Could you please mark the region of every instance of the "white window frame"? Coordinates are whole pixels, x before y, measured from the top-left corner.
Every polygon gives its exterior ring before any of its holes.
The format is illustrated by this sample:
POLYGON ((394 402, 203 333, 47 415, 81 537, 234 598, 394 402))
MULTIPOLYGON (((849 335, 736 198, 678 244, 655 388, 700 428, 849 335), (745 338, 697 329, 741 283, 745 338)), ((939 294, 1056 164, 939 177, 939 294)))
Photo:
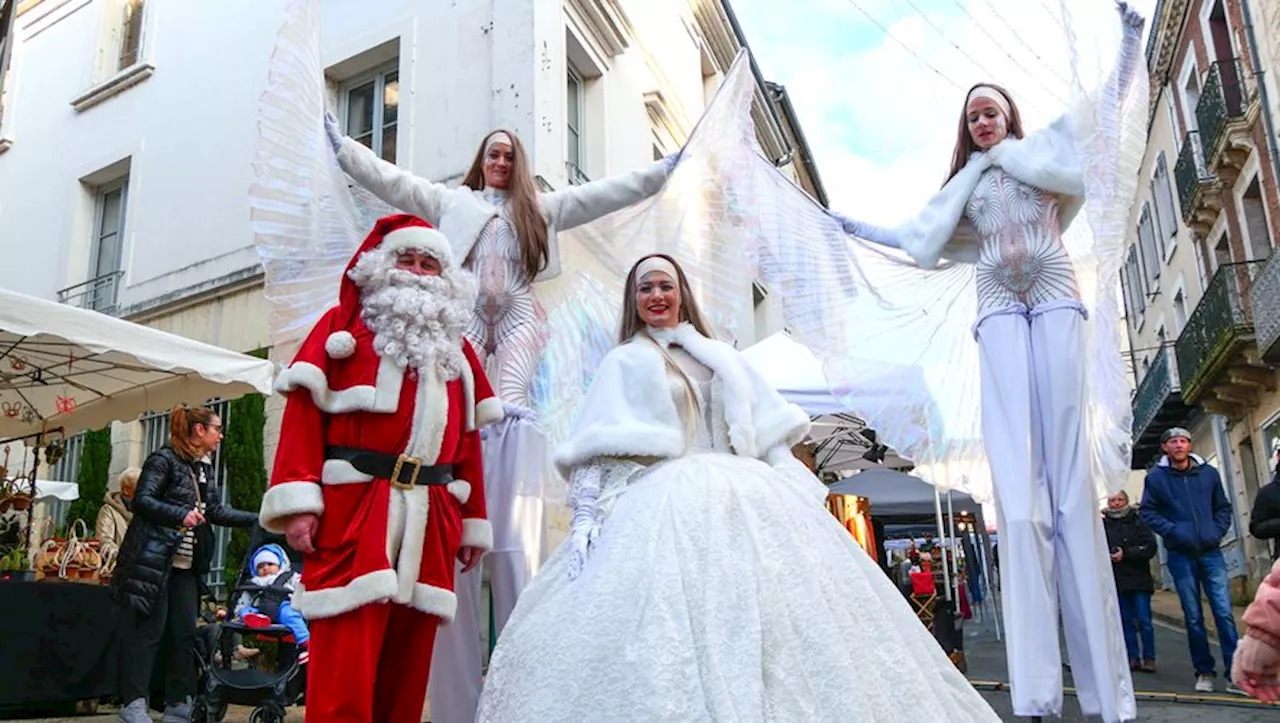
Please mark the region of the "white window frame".
POLYGON ((122 0, 118 9, 126 15, 120 20, 119 43, 116 53, 115 72, 122 72, 142 62, 144 49, 145 21, 149 3, 145 0, 122 0), (135 42, 130 50, 128 45, 130 25, 134 27, 135 33, 135 42), (129 8, 136 5, 137 9, 133 15, 129 16, 129 8), (126 63, 126 57, 130 52, 133 57, 126 63))
POLYGON ((1139 247, 1140 261, 1140 266, 1143 272, 1148 295, 1153 295, 1159 291, 1162 262, 1162 255, 1159 250, 1155 219, 1151 209, 1151 202, 1147 201, 1142 205, 1137 228, 1137 242, 1139 247), (1145 240, 1143 236, 1144 221, 1149 234, 1145 240))
POLYGON ((1124 263, 1126 284, 1128 289, 1130 301, 1131 325, 1135 333, 1140 331, 1145 321, 1146 300, 1145 281, 1139 252, 1136 243, 1129 245, 1124 263))
POLYGON ((13 48, 16 44, 16 10, 20 0, 0 0, 0 25, 5 25, 6 18, 8 22, 6 35, 0 40, 0 153, 5 149, 3 132, 4 128, 6 81, 10 69, 13 48), (8 9, 8 17, 4 18, 4 10, 3 1, 9 2, 8 9))
POLYGON ((1178 200, 1173 188, 1173 181, 1166 153, 1162 150, 1158 154, 1152 170, 1150 182, 1152 201, 1155 211, 1158 246, 1162 253, 1162 262, 1167 265, 1171 260, 1176 248, 1179 229, 1178 214, 1178 200), (1161 212, 1161 197, 1167 198, 1167 219, 1161 212), (1161 175, 1163 176, 1163 187, 1160 183, 1161 175))
POLYGON ((1177 91, 1172 81, 1169 81, 1166 85, 1162 94, 1164 103, 1166 107, 1171 131, 1175 145, 1179 145, 1184 137, 1181 120, 1177 109, 1177 104, 1175 100, 1174 95, 1177 91))
POLYGON ((1195 106, 1191 104, 1186 93, 1186 86, 1194 75, 1199 86, 1199 92, 1203 94, 1203 79, 1198 70, 1195 54, 1192 52, 1188 52, 1182 68, 1178 76, 1178 85, 1177 92, 1181 102, 1183 127, 1187 132, 1199 130, 1195 112, 1195 106))
POLYGON ((1170 303, 1170 311, 1173 317, 1176 332, 1174 336, 1175 341, 1180 336, 1193 310, 1186 289, 1185 278, 1180 274, 1171 290, 1170 303), (1178 317, 1177 302, 1179 296, 1182 300, 1182 319, 1180 323, 1178 317))
MULTIPOLYGON (((1208 253, 1209 268, 1209 272, 1204 281, 1205 288, 1212 278, 1217 272, 1220 265, 1217 257, 1216 250, 1217 246, 1227 234, 1228 230, 1225 221, 1225 217, 1220 217, 1220 221, 1216 223, 1214 227, 1206 238, 1204 251, 1208 253)), ((1231 253, 1228 239, 1228 256, 1231 253)))
POLYGON ((1258 154, 1255 149, 1242 167, 1233 192, 1237 210, 1237 220, 1240 228, 1245 237, 1241 239, 1246 261, 1265 260, 1270 256, 1271 245, 1270 232, 1271 220, 1267 207, 1264 180, 1261 171, 1258 154), (1244 195, 1255 181, 1258 185, 1261 204, 1268 254, 1261 259, 1254 257, 1252 233, 1249 226, 1244 195))
MULTIPOLYGON (((348 124, 351 91, 367 84, 372 80, 374 88, 373 116, 371 120, 371 149, 379 158, 383 158, 383 136, 385 125, 384 119, 385 105, 383 101, 385 96, 386 76, 395 72, 399 83, 399 59, 397 59, 345 80, 339 84, 339 124, 343 134, 350 135, 348 124)), ((398 111, 395 124, 397 133, 396 158, 383 159, 393 163, 398 163, 401 137, 399 125, 400 115, 398 111)))

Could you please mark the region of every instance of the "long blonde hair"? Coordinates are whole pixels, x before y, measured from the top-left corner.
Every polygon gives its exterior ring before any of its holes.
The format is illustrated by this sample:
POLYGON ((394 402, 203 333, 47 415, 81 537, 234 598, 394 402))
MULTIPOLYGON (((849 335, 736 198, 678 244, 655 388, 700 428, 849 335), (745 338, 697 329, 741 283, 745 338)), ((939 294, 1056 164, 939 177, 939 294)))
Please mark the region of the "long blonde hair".
POLYGON ((513 225, 518 241, 521 266, 529 283, 545 269, 549 261, 548 225, 541 208, 529 160, 522 143, 513 131, 501 129, 493 130, 483 138, 470 168, 461 184, 477 191, 484 190, 483 160, 491 137, 499 133, 504 133, 511 139, 513 159, 509 176, 508 194, 509 220, 513 225))
POLYGON ((680 320, 689 322, 699 333, 708 338, 714 338, 711 327, 706 321, 692 292, 683 268, 676 260, 667 254, 657 253, 644 256, 637 260, 630 269, 624 287, 623 310, 620 322, 618 342, 624 343, 630 340, 646 326, 640 318, 636 295, 637 280, 635 276, 636 268, 648 258, 660 258, 670 262, 677 272, 677 282, 680 295, 680 320))

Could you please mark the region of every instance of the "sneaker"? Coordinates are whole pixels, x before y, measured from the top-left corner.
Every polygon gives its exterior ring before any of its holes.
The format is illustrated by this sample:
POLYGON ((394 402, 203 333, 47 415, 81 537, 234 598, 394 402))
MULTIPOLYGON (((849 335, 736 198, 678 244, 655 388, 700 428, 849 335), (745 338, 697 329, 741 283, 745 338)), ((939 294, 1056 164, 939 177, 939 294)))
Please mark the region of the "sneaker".
POLYGON ((177 704, 167 704, 163 714, 161 723, 190 723, 191 719, 191 712, 192 706, 190 698, 185 701, 177 704))
POLYGON ((1208 674, 1199 674, 1197 678, 1194 688, 1197 692, 1206 693, 1210 693, 1215 692, 1215 688, 1213 676, 1208 674))
POLYGON ((1131 672, 1136 672, 1140 670, 1141 665, 1138 660, 1131 660, 1129 663, 1129 667, 1131 672))
POLYGON ((1249 694, 1232 681, 1228 680, 1226 687, 1226 692, 1237 695, 1248 697, 1250 697, 1249 694))
POLYGON ((144 698, 138 698, 128 703, 124 708, 120 710, 117 719, 118 723, 152 723, 149 714, 148 701, 144 698))
POLYGON ((1157 672, 1156 664, 1154 659, 1146 659, 1141 662, 1140 668, 1141 672, 1153 674, 1157 672))

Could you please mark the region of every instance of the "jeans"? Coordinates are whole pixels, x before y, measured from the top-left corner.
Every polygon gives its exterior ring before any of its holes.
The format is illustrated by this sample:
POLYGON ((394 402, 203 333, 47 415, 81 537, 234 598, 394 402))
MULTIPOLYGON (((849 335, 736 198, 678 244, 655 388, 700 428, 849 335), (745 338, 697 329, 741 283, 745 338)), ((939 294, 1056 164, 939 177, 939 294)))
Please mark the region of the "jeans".
POLYGON ((1154 633, 1151 604, 1151 593, 1143 592, 1118 592, 1123 633, 1130 662, 1155 659, 1154 633))
POLYGON ((150 615, 141 615, 131 609, 127 612, 133 619, 122 645, 120 695, 125 703, 140 698, 149 699, 153 667, 162 643, 165 651, 164 695, 166 704, 181 703, 196 693, 195 654, 195 636, 198 607, 198 579, 190 569, 171 569, 165 585, 152 607, 150 615))
POLYGON ((1229 676, 1238 639, 1238 634, 1232 613, 1225 559, 1221 551, 1216 549, 1197 558, 1169 550, 1167 564, 1175 585, 1184 615, 1192 662, 1197 675, 1214 675, 1215 664, 1208 642, 1201 601, 1201 589, 1208 599, 1215 623, 1222 650, 1224 672, 1229 676))

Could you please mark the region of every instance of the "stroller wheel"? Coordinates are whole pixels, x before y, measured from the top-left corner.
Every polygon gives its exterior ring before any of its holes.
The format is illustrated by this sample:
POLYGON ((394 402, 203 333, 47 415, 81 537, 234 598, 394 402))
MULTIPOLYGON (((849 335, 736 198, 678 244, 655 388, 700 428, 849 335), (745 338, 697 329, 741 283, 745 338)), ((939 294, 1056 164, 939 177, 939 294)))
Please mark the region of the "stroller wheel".
POLYGON ((190 721, 193 723, 212 723, 213 719, 209 714, 209 709, 205 701, 200 698, 196 698, 192 703, 190 711, 190 721))
POLYGON ((220 704, 210 706, 209 720, 218 723, 222 723, 226 717, 228 710, 228 706, 225 702, 220 704))
POLYGON ((251 714, 249 719, 249 723, 284 723, 284 714, 282 710, 275 706, 261 706, 254 709, 251 714))

